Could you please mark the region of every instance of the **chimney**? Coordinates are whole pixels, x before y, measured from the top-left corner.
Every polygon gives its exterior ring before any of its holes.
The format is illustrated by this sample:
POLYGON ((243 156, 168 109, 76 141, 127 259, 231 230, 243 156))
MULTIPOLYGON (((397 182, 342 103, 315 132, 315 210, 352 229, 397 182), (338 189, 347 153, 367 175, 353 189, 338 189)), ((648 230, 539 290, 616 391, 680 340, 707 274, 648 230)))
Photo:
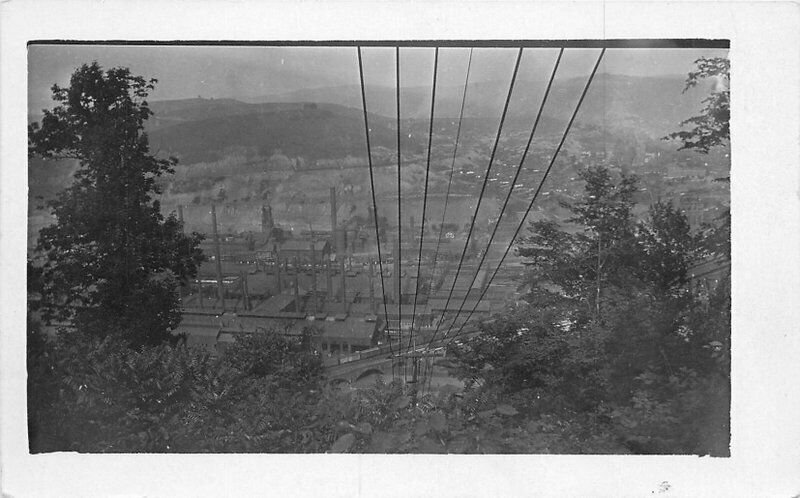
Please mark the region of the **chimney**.
POLYGON ((334 302, 334 293, 332 287, 332 283, 331 266, 329 258, 326 262, 326 295, 328 302, 334 302))
POLYGON ((346 278, 344 258, 341 258, 340 261, 341 282, 342 296, 342 303, 343 313, 347 313, 348 303, 347 304, 346 283, 346 278))
POLYGON ((217 222, 215 206, 213 203, 211 207, 213 236, 215 251, 215 262, 217 278, 218 291, 218 295, 223 311, 225 307, 224 298, 224 288, 221 265, 221 254, 220 245, 217 227, 217 222))
POLYGON ((177 209, 177 214, 178 220, 181 224, 182 226, 184 223, 184 217, 183 206, 178 204, 177 209))

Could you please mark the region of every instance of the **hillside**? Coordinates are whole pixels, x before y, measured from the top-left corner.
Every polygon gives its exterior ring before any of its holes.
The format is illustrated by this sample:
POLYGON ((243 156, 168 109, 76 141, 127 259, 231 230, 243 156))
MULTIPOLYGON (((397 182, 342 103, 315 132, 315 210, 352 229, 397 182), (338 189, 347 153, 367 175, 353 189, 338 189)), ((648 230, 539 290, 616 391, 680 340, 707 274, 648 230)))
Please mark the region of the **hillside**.
MULTIPOLYGON (((151 104, 154 116, 148 126, 152 150, 178 157, 182 163, 218 161, 232 151, 244 151, 250 155, 268 156, 277 153, 310 161, 325 158, 341 158, 350 155, 365 155, 363 114, 358 110, 337 105, 306 103, 278 104, 250 104, 230 99, 191 99, 177 101, 155 102, 151 104)), ((389 147, 394 145, 394 132, 389 128, 391 120, 373 115, 370 119, 372 144, 389 147)))
MULTIPOLYGON (((181 160, 174 175, 161 180, 165 213, 179 205, 187 206, 187 223, 204 231, 208 203, 238 203, 230 216, 258 228, 260 207, 268 198, 281 222, 304 225, 324 222, 329 186, 344 186, 340 207, 351 215, 367 216, 366 206, 370 205, 363 117, 356 87, 341 86, 283 94, 283 98, 298 98, 297 102, 250 103, 232 99, 188 99, 150 102, 154 114, 146 125, 152 151, 162 157, 172 155, 181 160), (199 209, 194 215, 188 205, 199 209)), ((680 78, 643 78, 600 75, 593 85, 562 153, 588 162, 608 158, 612 163, 641 172, 667 170, 675 164, 717 172, 723 177, 729 167, 728 158, 674 152, 675 146, 659 140, 686 118, 696 114, 706 88, 684 93, 680 78)), ((471 196, 487 166, 508 83, 471 84, 459 145, 455 191, 471 196)), ((370 86, 368 96, 375 183, 380 200, 392 205, 395 185, 396 139, 393 89, 370 86)), ((490 196, 505 195, 501 186, 508 183, 511 165, 518 163, 545 85, 541 82, 521 81, 516 87, 499 148, 493 182, 487 189, 490 196)), ((403 192, 409 202, 422 189, 428 140, 429 88, 403 88, 402 148, 404 169, 403 192)), ((586 80, 576 79, 561 80, 553 88, 529 158, 532 171, 519 178, 525 185, 535 182, 538 169, 558 141, 586 80)), ((451 87, 438 92, 432 151, 431 192, 445 192, 452 156, 462 89, 451 87)), ((35 160, 29 162, 31 234, 53 220, 38 206, 70 182, 74 164, 35 160)), ((572 169, 554 172, 550 182, 560 188, 575 176, 572 169)), ((648 184, 655 195, 664 190, 655 179, 648 184)), ((220 212, 220 224, 225 224, 225 212, 220 212)))
MULTIPOLYGON (((600 74, 594 80, 581 113, 581 121, 588 123, 616 126, 623 125, 643 131, 655 139, 673 130, 680 121, 697 113, 702 99, 708 92, 708 88, 700 86, 683 94, 685 76, 643 77, 600 74)), ((465 116, 480 118, 496 118, 500 114, 506 95, 509 81, 489 81, 469 85, 465 116)), ((360 107, 360 93, 357 87, 338 86, 327 88, 319 88, 265 96, 250 102, 293 102, 310 101, 360 107)), ((586 82, 585 78, 556 79, 545 114, 557 117, 570 112, 586 82)), ((404 118, 424 119, 430 112, 430 87, 414 87, 401 89, 401 113, 404 118)), ((532 114, 536 112, 546 81, 520 81, 515 84, 512 112, 532 114)), ((389 117, 396 116, 395 89, 387 87, 372 86, 367 88, 368 104, 370 112, 389 117)), ((441 117, 458 117, 463 87, 450 86, 437 89, 436 114, 441 117)))

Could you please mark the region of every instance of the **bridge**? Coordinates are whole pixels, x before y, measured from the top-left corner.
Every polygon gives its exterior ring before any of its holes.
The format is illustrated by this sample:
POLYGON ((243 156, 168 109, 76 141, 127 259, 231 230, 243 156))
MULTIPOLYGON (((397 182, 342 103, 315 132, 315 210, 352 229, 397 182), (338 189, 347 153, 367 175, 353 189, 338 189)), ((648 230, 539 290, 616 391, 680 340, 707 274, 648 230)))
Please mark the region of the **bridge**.
MULTIPOLYGON (((391 348, 385 345, 338 358, 335 362, 325 366, 325 373, 327 378, 352 383, 371 374, 391 375, 393 365, 402 367, 407 358, 426 356, 445 357, 445 344, 451 339, 443 337, 437 339, 429 346, 426 341, 419 345, 402 352, 403 347, 398 343, 393 343, 391 348)), ((479 332, 476 327, 470 327, 463 330, 459 337, 464 338, 474 337, 479 332)))

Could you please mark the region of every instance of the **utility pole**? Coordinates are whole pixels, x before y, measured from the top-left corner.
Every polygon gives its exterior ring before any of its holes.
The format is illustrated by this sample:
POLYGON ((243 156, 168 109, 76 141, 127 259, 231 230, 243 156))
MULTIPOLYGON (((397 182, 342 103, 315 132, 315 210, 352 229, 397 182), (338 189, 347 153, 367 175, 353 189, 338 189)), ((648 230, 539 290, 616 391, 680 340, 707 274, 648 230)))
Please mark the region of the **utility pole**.
POLYGON ((326 272, 326 290, 327 298, 331 303, 334 302, 334 293, 332 285, 332 281, 331 266, 330 259, 328 259, 325 266, 326 272))
POLYGON ((316 257, 314 245, 312 241, 310 245, 311 251, 312 280, 313 306, 313 310, 315 316, 318 310, 318 306, 317 285, 317 278, 316 257))
POLYGON ((224 293, 224 286, 222 276, 220 243, 218 233, 215 205, 212 204, 211 209, 214 244, 215 248, 215 262, 217 278, 218 296, 223 312, 225 308, 224 293))
POLYGON ((250 304, 247 286, 247 281, 246 272, 240 271, 240 279, 242 291, 243 298, 243 302, 245 310, 250 310, 250 304))
POLYGON ((377 313, 376 308, 374 290, 374 262, 370 256, 369 267, 369 289, 370 305, 370 309, 372 313, 377 313))
POLYGON ((295 307, 295 312, 300 313, 299 290, 299 276, 298 259, 296 256, 294 259, 294 288, 295 304, 294 309, 295 307))
POLYGON ((282 294, 282 282, 281 267, 281 263, 279 254, 276 255, 274 264, 276 271, 277 294, 282 294))

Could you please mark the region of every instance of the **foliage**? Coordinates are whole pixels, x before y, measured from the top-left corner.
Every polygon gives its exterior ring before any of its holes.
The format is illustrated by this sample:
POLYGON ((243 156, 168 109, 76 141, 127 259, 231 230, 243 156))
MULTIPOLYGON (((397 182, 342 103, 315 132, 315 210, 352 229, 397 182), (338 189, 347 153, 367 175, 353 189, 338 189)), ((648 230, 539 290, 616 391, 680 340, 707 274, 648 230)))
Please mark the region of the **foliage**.
MULTIPOLYGON (((588 168, 580 172, 580 177, 586 181, 584 196, 576 203, 561 203, 574 215, 566 221, 583 229, 574 235, 564 231, 558 224, 548 221, 538 221, 533 224, 533 234, 519 249, 519 254, 530 259, 530 264, 539 270, 536 274, 539 279, 544 278, 560 289, 562 296, 573 299, 575 306, 582 302, 597 320, 601 318, 601 302, 613 297, 602 291, 610 284, 621 290, 630 282, 630 270, 637 265, 634 236, 635 226, 631 212, 633 205, 632 197, 638 186, 636 176, 623 175, 617 183, 606 168, 600 166, 588 168)), ((531 282, 534 287, 539 282, 531 282)))
POLYGON ((101 339, 78 332, 62 331, 55 340, 44 340, 35 326, 30 328, 29 367, 29 419, 31 448, 32 452, 55 451, 110 452, 229 451, 287 451, 295 446, 282 440, 284 432, 293 430, 308 417, 315 400, 308 394, 318 387, 319 358, 299 342, 273 334, 264 334, 262 339, 247 337, 230 348, 233 356, 216 358, 201 350, 163 344, 132 349, 113 335, 101 339), (273 367, 263 370, 266 357, 273 367))
POLYGON ((536 310, 526 305, 521 305, 509 311, 504 320, 483 326, 482 335, 451 349, 463 368, 461 374, 471 385, 480 382, 502 387, 502 392, 511 393, 524 390, 532 390, 540 401, 539 405, 547 404, 552 407, 581 406, 597 400, 596 392, 604 389, 602 380, 591 375, 600 368, 596 336, 583 334, 572 320, 565 307, 556 305, 544 306, 536 310))
POLYGON ((151 113, 145 99, 156 83, 134 75, 124 68, 103 69, 96 63, 81 66, 72 75, 68 89, 53 85, 53 97, 59 104, 51 110, 45 110, 41 124, 34 123, 29 126, 29 154, 48 158, 74 157, 81 164, 74 176, 74 182, 49 204, 57 223, 41 230, 37 246, 37 264, 41 265, 40 291, 46 319, 70 320, 84 332, 102 337, 111 332, 121 334, 134 346, 159 343, 169 338, 169 332, 179 321, 176 283, 193 276, 202 257, 198 244, 202 238, 199 234, 183 235, 181 225, 173 215, 164 218, 160 211, 158 178, 173 171, 175 160, 157 159, 149 153, 148 138, 143 131, 144 123, 151 113))
POLYGON ((716 79, 716 89, 702 102, 706 105, 702 110, 700 115, 692 117, 682 122, 681 126, 691 125, 691 129, 672 133, 664 138, 680 140, 682 144, 679 150, 684 149, 692 149, 705 153, 714 147, 728 143, 730 139, 730 62, 727 58, 718 57, 714 58, 701 58, 695 61, 697 69, 689 73, 684 91, 696 86, 703 79, 716 79))
POLYGON ((659 453, 665 452, 726 454, 728 435, 725 414, 728 365, 725 358, 729 343, 729 290, 723 285, 705 295, 689 289, 688 269, 709 251, 708 232, 692 235, 686 217, 669 203, 653 203, 646 219, 635 223, 632 214, 632 194, 637 190, 637 178, 625 175, 615 178, 602 166, 588 168, 580 175, 586 182, 584 194, 578 201, 563 204, 572 214, 569 228, 545 220, 531 224, 532 235, 521 242, 519 250, 529 267, 527 303, 511 309, 501 319, 484 326, 481 334, 452 349, 462 364, 461 376, 481 391, 499 391, 505 399, 521 397, 516 406, 534 405, 537 413, 576 421, 591 433, 608 433, 632 452, 659 453))
MULTIPOLYGON (((90 219, 77 200, 84 192, 109 203, 96 186, 112 177, 102 133, 87 127, 88 135, 60 134, 61 127, 86 125, 82 118, 46 118, 50 131, 31 141, 35 153, 64 150, 86 154, 74 187, 57 201, 54 208, 63 228, 50 232, 55 257, 63 257, 71 274, 58 275, 52 266, 29 265, 31 292, 42 295, 45 305, 82 303, 76 321, 78 332, 63 331, 55 340, 46 340, 29 314, 28 351, 29 428, 32 451, 157 452, 592 453, 669 453, 728 454, 730 390, 730 279, 724 279, 715 287, 689 287, 687 272, 698 258, 730 255, 729 219, 693 235, 684 215, 667 202, 651 205, 647 218, 637 223, 631 212, 638 179, 628 175, 615 176, 603 167, 591 167, 580 173, 587 186, 582 198, 563 206, 573 214, 565 227, 553 222, 536 222, 518 250, 529 264, 527 301, 510 309, 498 320, 483 324, 480 336, 451 343, 449 350, 467 387, 461 392, 447 388, 425 393, 396 382, 360 389, 321 380, 321 358, 311 350, 308 332, 293 340, 272 332, 241 336, 219 357, 131 333, 126 319, 144 308, 161 309, 155 299, 169 299, 171 276, 191 274, 193 261, 185 259, 177 270, 148 258, 147 279, 134 272, 132 293, 120 301, 130 307, 130 316, 102 301, 90 301, 108 277, 80 280, 76 289, 67 286, 83 268, 116 247, 101 238, 115 239, 110 222, 93 231, 69 232, 66 221, 90 219), (103 321, 102 310, 113 310, 123 318, 119 326, 103 321), (134 305, 148 291, 153 300, 134 305), (66 241, 75 244, 75 251, 63 251, 66 241), (149 286, 161 281, 154 294, 149 286)), ((140 125, 147 112, 121 128, 145 146, 137 150, 133 141, 119 141, 127 164, 139 164, 141 175, 122 176, 135 181, 146 208, 158 208, 150 196, 159 190, 145 181, 168 171, 146 170, 152 163, 140 125)), ((74 84, 132 88, 132 99, 145 108, 146 83, 123 75, 108 76, 97 69, 94 78, 82 78, 74 84)), ((164 314, 140 327, 161 334, 164 314)), ((80 99, 75 102, 93 108, 97 101, 80 99)), ((174 238, 178 226, 164 231, 174 238)), ((694 79, 705 77, 701 67, 694 79)), ((57 110, 52 115, 73 116, 57 110)), ((117 104, 108 104, 109 116, 117 104)), ((168 260, 179 261, 174 251, 168 260)))
POLYGON ((318 378, 322 372, 322 362, 320 357, 311 350, 308 328, 300 341, 288 340, 274 332, 247 334, 237 338, 236 342, 226 350, 223 359, 225 364, 247 376, 278 378, 292 386, 298 383, 308 383, 318 378))
POLYGON ((702 240, 692 234, 687 218, 669 203, 658 202, 650 207, 647 221, 638 224, 637 241, 642 259, 641 278, 654 284, 656 290, 664 293, 681 289, 686 285, 689 266, 696 255, 702 240))

